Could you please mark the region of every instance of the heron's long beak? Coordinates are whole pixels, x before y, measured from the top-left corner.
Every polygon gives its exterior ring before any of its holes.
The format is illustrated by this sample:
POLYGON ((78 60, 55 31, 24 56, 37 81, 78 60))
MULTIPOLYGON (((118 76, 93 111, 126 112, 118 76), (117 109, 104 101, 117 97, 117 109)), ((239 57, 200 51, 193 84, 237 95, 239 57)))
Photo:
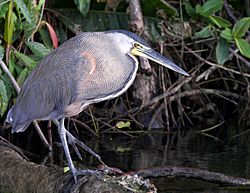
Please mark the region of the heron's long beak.
POLYGON ((133 55, 137 55, 143 57, 145 57, 170 69, 177 72, 187 76, 191 76, 188 73, 174 63, 170 60, 166 58, 152 49, 147 47, 142 47, 138 49, 137 48, 133 48, 131 51, 131 52, 133 55))

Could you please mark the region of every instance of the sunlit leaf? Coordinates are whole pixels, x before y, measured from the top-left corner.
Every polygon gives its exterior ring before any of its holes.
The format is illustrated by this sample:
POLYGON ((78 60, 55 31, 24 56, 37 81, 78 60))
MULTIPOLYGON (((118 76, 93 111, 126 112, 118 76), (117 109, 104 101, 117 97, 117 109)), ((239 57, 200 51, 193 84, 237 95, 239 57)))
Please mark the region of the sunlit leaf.
POLYGON ((130 147, 126 147, 118 146, 116 149, 116 151, 122 153, 131 151, 131 148, 130 147))
POLYGON ((14 0, 15 3, 18 9, 20 10, 27 22, 31 24, 32 22, 31 14, 30 13, 28 9, 23 0, 14 0))
POLYGON ((5 112, 7 108, 8 100, 6 89, 4 82, 0 79, 0 116, 4 116, 3 115, 5 112))
POLYGON ((130 127, 130 123, 131 124, 129 121, 125 122, 121 121, 117 123, 116 126, 117 128, 122 129, 120 128, 125 128, 130 127))
POLYGON ((232 24, 228 21, 220 17, 213 15, 209 15, 208 18, 215 24, 219 27, 222 28, 223 27, 224 28, 232 26, 230 25, 232 24))
POLYGON ((219 64, 223 64, 228 60, 229 56, 229 43, 226 39, 222 38, 221 37, 218 41, 216 48, 216 55, 217 61, 219 64))
POLYGON ((15 14, 13 12, 13 5, 12 1, 10 1, 8 9, 7 17, 5 21, 4 34, 4 39, 7 43, 7 44, 11 45, 12 43, 13 34, 14 30, 14 25, 16 18, 15 14))
POLYGON ((235 40, 236 44, 242 55, 246 56, 246 57, 250 58, 250 44, 245 40, 241 38, 235 38, 235 40))
POLYGON ((50 54, 50 50, 47 48, 42 44, 38 42, 26 42, 26 44, 30 49, 33 53, 34 54, 39 57, 42 58, 48 54, 49 52, 50 54))
POLYGON ((86 16, 89 10, 90 2, 90 0, 74 0, 75 4, 76 4, 78 9, 83 16, 86 16))
POLYGON ((223 5, 223 0, 209 0, 207 1, 202 5, 200 10, 200 14, 205 15, 209 15, 214 13, 222 9, 223 5))
POLYGON ((226 28, 220 32, 220 36, 225 39, 229 41, 230 41, 233 39, 232 30, 230 28, 226 28))
POLYGON ((250 17, 247 17, 243 18, 236 23, 233 28, 232 32, 233 36, 238 38, 243 37, 250 27, 250 17))
POLYGON ((37 62, 32 59, 28 56, 17 51, 13 53, 15 54, 15 55, 18 59, 22 61, 22 63, 30 69, 33 69, 35 66, 37 62))
POLYGON ((71 170, 70 169, 69 167, 64 167, 63 170, 64 173, 66 173, 71 170))
POLYGON ((206 26, 208 27, 203 28, 201 31, 197 32, 193 35, 195 35, 195 37, 200 38, 207 38, 212 36, 213 34, 212 30, 211 30, 210 26, 206 26))

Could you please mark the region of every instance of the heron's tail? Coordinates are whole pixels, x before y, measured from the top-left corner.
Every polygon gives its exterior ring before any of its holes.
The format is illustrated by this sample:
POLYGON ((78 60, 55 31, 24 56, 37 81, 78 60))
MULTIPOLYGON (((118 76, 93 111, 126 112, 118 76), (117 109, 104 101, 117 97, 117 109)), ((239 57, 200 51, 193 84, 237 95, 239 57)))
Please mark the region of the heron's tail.
POLYGON ((25 131, 31 122, 32 121, 24 121, 24 117, 25 117, 22 112, 17 113, 14 113, 14 107, 12 107, 8 112, 6 120, 6 122, 10 123, 12 125, 12 129, 11 131, 12 133, 17 132, 21 132, 25 131), (15 114, 15 116, 13 115, 15 114))
POLYGON ((8 111, 7 116, 5 122, 6 120, 6 122, 11 124, 13 121, 13 112, 12 111, 13 107, 8 111))

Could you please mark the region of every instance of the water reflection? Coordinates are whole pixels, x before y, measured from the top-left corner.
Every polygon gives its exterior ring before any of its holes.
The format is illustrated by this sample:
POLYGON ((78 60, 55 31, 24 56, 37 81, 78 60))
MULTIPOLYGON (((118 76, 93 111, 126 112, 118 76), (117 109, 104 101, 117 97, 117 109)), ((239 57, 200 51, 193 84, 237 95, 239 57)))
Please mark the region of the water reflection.
MULTIPOLYGON (((217 172, 223 173, 227 175, 237 176, 246 178, 250 176, 250 157, 247 152, 239 149, 233 148, 221 142, 201 135, 191 130, 184 133, 177 132, 170 135, 166 135, 162 133, 152 133, 133 139, 123 136, 112 138, 112 135, 105 135, 101 141, 104 141, 105 152, 99 151, 102 157, 109 165, 120 168, 126 171, 163 166, 185 166, 217 172)), ((156 179, 152 179, 159 189, 159 192, 167 192, 171 193, 180 192, 211 192, 225 193, 238 192, 235 190, 227 190, 220 188, 217 184, 207 183, 196 180, 185 179, 183 178, 177 180, 175 179, 158 178, 156 179)))

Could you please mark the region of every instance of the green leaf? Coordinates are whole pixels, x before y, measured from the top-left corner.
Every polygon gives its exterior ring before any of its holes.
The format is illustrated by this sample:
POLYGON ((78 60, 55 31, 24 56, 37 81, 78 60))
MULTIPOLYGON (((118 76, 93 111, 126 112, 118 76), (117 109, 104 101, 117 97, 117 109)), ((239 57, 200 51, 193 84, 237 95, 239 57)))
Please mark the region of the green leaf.
POLYGON ((0 79, 0 116, 4 116, 3 115, 5 112, 7 108, 8 100, 6 88, 4 83, 3 80, 0 79))
POLYGON ((231 25, 232 24, 228 21, 220 17, 213 15, 209 15, 208 17, 212 22, 213 23, 217 25, 218 27, 223 28, 230 27, 231 25))
POLYGON ((209 0, 207 1, 202 5, 200 10, 200 14, 205 15, 209 15, 214 13, 222 9, 223 5, 223 0, 209 0))
POLYGON ((24 68, 19 75, 17 79, 17 83, 20 85, 22 85, 29 73, 29 69, 28 68, 24 68))
POLYGON ((63 173, 68 173, 66 172, 70 171, 70 168, 67 166, 63 168, 63 173))
POLYGON ((12 1, 10 1, 8 9, 7 17, 5 21, 4 32, 4 40, 8 43, 6 44, 11 45, 12 43, 13 34, 14 30, 14 25, 16 18, 15 14, 13 12, 13 5, 12 1))
POLYGON ((232 41, 233 39, 232 30, 230 28, 226 28, 220 32, 220 37, 221 37, 229 41, 232 41))
POLYGON ((243 37, 248 30, 250 26, 250 17, 246 17, 244 18, 243 18, 236 23, 233 28, 232 32, 234 37, 237 38, 243 37))
POLYGON ((193 18, 197 15, 196 12, 195 8, 193 8, 189 1, 184 1, 184 3, 183 3, 185 7, 185 9, 188 15, 193 18))
POLYGON ((32 22, 31 14, 30 13, 28 9, 23 0, 14 0, 15 3, 17 7, 21 12, 28 23, 31 24, 32 22))
POLYGON ((15 57, 12 51, 10 54, 9 63, 8 67, 10 72, 12 73, 10 74, 14 74, 15 68, 16 67, 15 62, 15 57))
POLYGON ((0 45, 0 59, 3 59, 5 51, 3 47, 0 45))
POLYGON ((39 2, 36 8, 38 12, 40 10, 42 6, 45 2, 45 0, 39 0, 39 2))
POLYGON ((200 38, 207 38, 212 36, 213 34, 212 29, 211 31, 210 26, 206 26, 208 27, 203 28, 201 31, 197 32, 193 35, 195 35, 195 37, 200 38))
POLYGON ((15 54, 15 56, 24 63, 24 65, 28 67, 29 69, 33 69, 35 66, 37 62, 32 59, 28 56, 21 53, 17 51, 13 53, 15 54))
POLYGON ((117 123, 116 126, 116 127, 120 129, 123 128, 130 127, 130 123, 131 124, 129 121, 125 122, 121 121, 117 123))
POLYGON ((216 55, 217 61, 219 64, 223 64, 228 60, 229 56, 229 43, 226 39, 222 38, 221 37, 218 41, 216 48, 216 55))
POLYGON ((52 42, 50 38, 49 32, 46 30, 42 28, 40 28, 39 31, 38 31, 44 44, 47 48, 52 49, 53 47, 52 42))
POLYGON ((36 42, 26 42, 26 44, 33 53, 35 55, 41 58, 42 58, 48 54, 49 54, 51 50, 50 50, 43 45, 43 44, 36 42))
POLYGON ((235 41, 238 48, 243 56, 250 58, 250 44, 245 40, 241 38, 235 38, 235 41))
POLYGON ((119 146, 116 148, 116 152, 123 153, 131 151, 131 147, 125 147, 119 146))
POLYGON ((8 1, 4 0, 0 0, 0 18, 5 17, 6 14, 8 10, 9 4, 8 6, 8 1))
POLYGON ((90 2, 90 0, 74 0, 75 4, 76 4, 78 9, 84 17, 85 16, 86 16, 89 10, 90 2))

